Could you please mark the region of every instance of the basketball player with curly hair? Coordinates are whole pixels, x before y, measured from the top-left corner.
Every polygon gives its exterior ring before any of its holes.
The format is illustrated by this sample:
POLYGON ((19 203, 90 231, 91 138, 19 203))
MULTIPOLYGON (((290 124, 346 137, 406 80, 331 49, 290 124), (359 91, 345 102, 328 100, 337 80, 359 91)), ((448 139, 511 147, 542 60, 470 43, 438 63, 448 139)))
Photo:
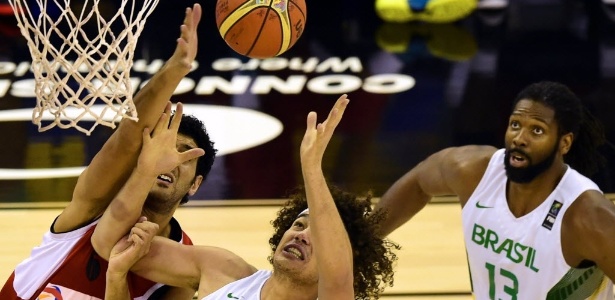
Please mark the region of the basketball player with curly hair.
MULTIPOLYGON (((351 245, 353 250, 355 299, 378 299, 378 295, 383 291, 384 287, 379 284, 383 282, 388 285, 392 285, 394 272, 392 263, 398 258, 390 249, 399 249, 398 245, 386 239, 375 238, 376 227, 384 216, 382 212, 374 213, 368 217, 372 212, 371 194, 361 198, 353 194, 344 191, 332 185, 330 191, 350 239, 351 245)), ((275 253, 287 229, 291 227, 297 216, 309 206, 303 188, 298 188, 295 192, 290 195, 288 201, 278 213, 276 219, 272 222, 275 232, 269 241, 271 249, 275 253)), ((269 256, 269 261, 274 265, 274 256, 269 256)))
MULTIPOLYGON (((199 300, 226 299, 231 295, 240 299, 336 299, 377 299, 384 285, 393 285, 393 262, 397 259, 392 250, 399 247, 390 241, 376 237, 377 226, 382 214, 371 214, 370 197, 360 199, 353 195, 328 187, 321 167, 324 151, 345 110, 348 101, 345 95, 339 98, 327 119, 322 123, 316 125, 316 113, 312 112, 307 116, 307 128, 300 149, 304 188, 294 194, 285 206, 279 211, 277 219, 273 223, 276 234, 269 240, 272 250, 270 260, 274 271, 258 270, 232 252, 219 248, 203 246, 185 246, 152 236, 158 225, 145 221, 134 224, 140 217, 140 210, 127 208, 134 204, 135 197, 119 197, 114 200, 99 223, 99 228, 110 227, 116 228, 118 244, 109 243, 112 237, 99 238, 95 232, 92 242, 100 255, 109 258, 106 300, 128 299, 127 274, 131 271, 151 280, 175 286, 198 289, 199 300), (130 230, 130 235, 122 238, 123 233, 130 230)), ((133 172, 154 178, 160 170, 146 165, 155 161, 150 154, 161 150, 144 147, 140 155, 151 156, 133 172)), ((168 158, 162 155, 157 160, 162 161, 168 158)), ((139 192, 131 188, 130 193, 139 192)))

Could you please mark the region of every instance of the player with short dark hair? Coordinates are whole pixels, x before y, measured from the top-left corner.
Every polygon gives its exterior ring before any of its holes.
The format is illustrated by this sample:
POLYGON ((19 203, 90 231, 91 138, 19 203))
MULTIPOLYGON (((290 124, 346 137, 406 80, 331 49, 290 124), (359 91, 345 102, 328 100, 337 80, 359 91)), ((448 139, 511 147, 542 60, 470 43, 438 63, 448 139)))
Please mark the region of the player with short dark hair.
MULTIPOLYGON (((162 112, 170 113, 171 108, 169 100, 180 81, 190 70, 198 48, 197 29, 201 16, 201 6, 196 4, 191 8, 187 8, 175 52, 165 64, 137 94, 134 99, 139 121, 123 120, 79 177, 70 202, 52 224, 48 232, 44 235, 42 244, 34 249, 29 257, 19 264, 0 292, 0 299, 33 299, 45 295, 68 299, 84 297, 104 298, 107 262, 96 254, 89 240, 102 214, 126 182, 136 164, 142 145, 142 133, 145 128, 152 128, 158 121, 162 112)), ((201 148, 207 152, 202 157, 165 174, 158 174, 157 183, 152 187, 142 212, 149 220, 159 225, 158 235, 185 244, 193 244, 172 215, 179 205, 196 192, 211 169, 216 152, 202 123, 195 118, 184 116, 177 142, 178 149, 201 148)), ((164 286, 131 274, 130 283, 133 298, 148 299, 192 299, 195 290, 164 286)))

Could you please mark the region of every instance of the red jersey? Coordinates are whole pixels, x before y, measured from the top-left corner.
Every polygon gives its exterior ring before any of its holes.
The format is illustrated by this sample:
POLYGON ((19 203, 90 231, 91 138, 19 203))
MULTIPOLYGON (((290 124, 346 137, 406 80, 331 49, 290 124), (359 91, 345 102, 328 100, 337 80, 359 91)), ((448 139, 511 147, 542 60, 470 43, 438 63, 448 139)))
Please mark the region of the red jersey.
MULTIPOLYGON (((90 240, 98 221, 98 219, 90 224, 76 230, 64 233, 53 233, 49 231, 44 235, 42 243, 33 249, 30 256, 18 265, 0 292, 0 299, 5 300, 37 299, 74 300, 85 300, 104 299, 108 262, 96 253, 90 240)), ((156 299, 164 289, 164 285, 150 281, 131 273, 127 276, 131 297, 135 299, 156 299)), ((192 245, 192 241, 183 231, 177 221, 173 218, 170 223, 171 227, 171 233, 170 238, 187 245, 192 245)))

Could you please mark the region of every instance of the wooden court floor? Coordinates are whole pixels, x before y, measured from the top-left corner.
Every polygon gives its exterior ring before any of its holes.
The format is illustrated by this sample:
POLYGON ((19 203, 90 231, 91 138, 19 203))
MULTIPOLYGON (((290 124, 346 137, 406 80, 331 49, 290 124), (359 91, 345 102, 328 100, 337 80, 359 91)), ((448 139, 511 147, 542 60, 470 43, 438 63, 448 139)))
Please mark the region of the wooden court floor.
MULTIPOLYGON (((460 205, 456 203, 435 203, 429 205, 413 220, 392 234, 390 238, 401 245, 394 286, 386 289, 384 299, 443 299, 462 300, 471 299, 468 273, 461 229, 460 205)), ((268 205, 262 205, 262 200, 252 201, 261 205, 250 205, 249 201, 232 201, 237 205, 229 206, 207 201, 207 206, 192 206, 181 207, 176 213, 176 217, 196 244, 204 244, 224 247, 237 253, 258 268, 270 269, 267 259, 270 252, 267 241, 272 233, 270 222, 274 217, 281 201, 272 200, 268 205)), ((19 207, 6 206, 0 210, 0 253, 0 280, 4 282, 18 263, 29 255, 32 248, 40 243, 42 236, 61 209, 62 204, 47 204, 54 207, 40 208, 40 204, 31 208, 23 208, 21 203, 19 207)))

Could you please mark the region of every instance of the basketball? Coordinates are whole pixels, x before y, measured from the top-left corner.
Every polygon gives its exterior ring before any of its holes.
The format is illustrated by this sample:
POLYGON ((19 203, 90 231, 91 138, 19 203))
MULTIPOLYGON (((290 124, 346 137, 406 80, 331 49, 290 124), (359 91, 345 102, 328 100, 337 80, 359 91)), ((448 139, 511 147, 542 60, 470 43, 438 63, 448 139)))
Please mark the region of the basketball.
POLYGON ((280 55, 292 47, 303 33, 306 22, 306 7, 305 0, 218 0, 216 6, 216 21, 219 32, 227 44, 236 52, 242 55, 253 58, 268 58, 280 55))

